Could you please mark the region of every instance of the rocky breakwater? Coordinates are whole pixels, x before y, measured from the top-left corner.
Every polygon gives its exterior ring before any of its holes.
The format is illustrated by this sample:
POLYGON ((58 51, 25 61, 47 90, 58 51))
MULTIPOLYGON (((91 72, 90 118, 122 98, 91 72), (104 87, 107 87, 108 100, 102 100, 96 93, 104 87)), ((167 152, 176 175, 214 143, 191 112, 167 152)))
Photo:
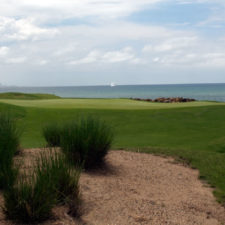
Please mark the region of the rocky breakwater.
POLYGON ((160 98, 152 99, 147 98, 149 99, 134 98, 130 98, 133 100, 142 101, 153 102, 168 103, 186 102, 192 102, 197 100, 189 98, 177 97, 171 97, 167 98, 161 97, 160 98))

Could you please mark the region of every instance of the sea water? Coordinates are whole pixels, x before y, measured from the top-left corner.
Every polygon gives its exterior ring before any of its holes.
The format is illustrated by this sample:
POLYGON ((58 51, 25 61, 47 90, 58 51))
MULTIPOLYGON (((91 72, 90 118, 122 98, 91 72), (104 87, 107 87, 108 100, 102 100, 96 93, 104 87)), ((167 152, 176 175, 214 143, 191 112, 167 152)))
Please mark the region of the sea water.
POLYGON ((159 85, 134 85, 96 86, 79 86, 45 87, 32 87, 0 86, 0 92, 13 92, 36 93, 46 93, 58 95, 58 96, 68 98, 147 98, 170 97, 178 97, 193 98, 198 100, 219 101, 225 102, 225 84, 222 83, 218 84, 181 84, 159 85))

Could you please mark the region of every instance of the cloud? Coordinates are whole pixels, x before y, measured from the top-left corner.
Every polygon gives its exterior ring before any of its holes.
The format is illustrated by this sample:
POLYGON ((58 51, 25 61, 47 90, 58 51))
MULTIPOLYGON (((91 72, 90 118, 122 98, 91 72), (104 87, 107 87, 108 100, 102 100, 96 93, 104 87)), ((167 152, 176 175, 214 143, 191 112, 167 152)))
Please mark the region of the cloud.
POLYGON ((46 60, 42 59, 38 61, 37 64, 40 65, 45 65, 49 62, 46 60))
POLYGON ((6 56, 8 54, 9 50, 9 48, 5 46, 1 46, 3 47, 0 47, 0 56, 6 56))
POLYGON ((81 59, 71 61, 67 64, 75 65, 84 64, 93 63, 97 61, 101 58, 101 53, 99 51, 95 50, 92 51, 85 57, 81 59))
POLYGON ((183 50, 186 48, 190 48, 190 46, 195 46, 200 43, 198 43, 198 37, 196 36, 183 36, 179 37, 175 37, 164 41, 160 43, 156 43, 155 45, 147 45, 143 47, 142 52, 146 53, 147 52, 166 52, 171 51, 178 50, 182 49, 183 50))
POLYGON ((58 30, 54 28, 55 29, 51 29, 41 28, 33 24, 33 19, 29 18, 23 19, 17 19, 6 17, 0 17, 0 41, 10 41, 8 40, 14 41, 12 40, 18 41, 31 39, 32 40, 36 40, 50 38, 54 36, 58 33, 58 30))
POLYGON ((17 16, 21 15, 21 11, 25 16, 31 16, 31 15, 39 17, 41 15, 47 18, 51 17, 55 18, 64 16, 65 18, 72 17, 78 17, 95 16, 99 17, 110 18, 123 17, 129 15, 134 12, 143 9, 147 6, 153 5, 157 3, 165 1, 166 0, 109 0, 111 1, 103 0, 81 0, 83 1, 75 0, 41 0, 37 1, 33 0, 1 0, 1 5, 5 7, 0 8, 1 15, 12 15, 17 16))
POLYGON ((103 62, 115 63, 118 62, 128 61, 135 58, 133 51, 131 47, 127 47, 125 48, 120 51, 116 51, 106 52, 102 57, 103 62))
POLYGON ((28 59, 25 57, 17 57, 15 58, 10 58, 6 59, 5 63, 12 64, 19 64, 23 63, 28 59))
MULTIPOLYGON (((24 71, 30 75, 29 80, 38 80, 39 75, 36 71, 40 69, 44 73, 51 70, 51 74, 57 74, 60 81, 69 75, 69 71, 89 71, 98 74, 104 69, 105 73, 98 76, 101 82, 103 77, 115 68, 118 73, 118 77, 123 77, 126 71, 132 73, 138 68, 137 75, 132 79, 139 79, 139 75, 146 72, 146 77, 150 76, 149 71, 162 71, 169 76, 169 69, 188 68, 193 71, 198 67, 218 69, 225 68, 224 58, 225 50, 225 40, 224 31, 212 33, 211 26, 222 26, 225 20, 224 11, 225 1, 213 0, 176 0, 175 4, 188 4, 189 9, 200 3, 212 8, 210 17, 206 20, 194 25, 189 20, 183 27, 178 21, 183 12, 173 16, 178 18, 172 25, 161 21, 154 23, 146 18, 146 12, 151 13, 152 9, 154 21, 154 9, 161 6, 166 7, 176 6, 169 0, 56 0, 1 0, 0 7, 0 69, 7 71, 5 77, 9 76, 13 77, 16 72, 24 71), (141 20, 132 20, 132 14, 137 12, 141 20)), ((80 79, 85 80, 81 72, 77 77, 78 83, 80 79)), ((185 7, 178 6, 185 11, 185 7)), ((92 83, 99 83, 95 79, 92 83)), ((70 78, 74 79, 73 74, 70 78)))
POLYGON ((110 51, 104 52, 97 50, 92 51, 85 57, 81 59, 70 61, 69 64, 74 65, 86 64, 93 63, 113 63, 128 62, 136 64, 141 63, 141 60, 135 57, 135 55, 133 49, 130 47, 126 47, 122 49, 115 51, 110 51))
POLYGON ((154 41, 153 43, 145 45, 142 49, 143 57, 149 60, 150 65, 157 65, 162 67, 166 67, 168 66, 176 68, 177 67, 199 67, 204 68, 208 67, 215 68, 225 68, 225 40, 221 39, 216 41, 216 44, 214 40, 207 39, 200 37, 196 35, 175 37, 166 39, 162 38, 154 41))
POLYGON ((176 52, 167 54, 152 58, 152 63, 155 64, 166 67, 170 66, 175 67, 183 67, 188 68, 186 67, 199 68, 225 68, 225 52, 223 53, 203 53, 191 52, 190 50, 190 53, 182 52, 176 52))

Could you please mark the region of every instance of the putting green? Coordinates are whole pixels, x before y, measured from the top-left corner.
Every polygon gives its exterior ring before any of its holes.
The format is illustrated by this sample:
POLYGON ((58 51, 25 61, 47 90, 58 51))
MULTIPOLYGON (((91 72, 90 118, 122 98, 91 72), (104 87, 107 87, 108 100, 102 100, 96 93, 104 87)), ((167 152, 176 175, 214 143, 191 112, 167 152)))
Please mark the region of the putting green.
POLYGON ((204 106, 217 105, 225 105, 225 103, 209 102, 205 101, 200 101, 184 103, 155 103, 142 101, 138 101, 127 99, 56 99, 34 100, 24 100, 4 99, 0 99, 0 102, 25 107, 49 108, 74 109, 125 109, 133 110, 138 109, 138 110, 145 109, 158 109, 171 108, 194 107, 204 106))

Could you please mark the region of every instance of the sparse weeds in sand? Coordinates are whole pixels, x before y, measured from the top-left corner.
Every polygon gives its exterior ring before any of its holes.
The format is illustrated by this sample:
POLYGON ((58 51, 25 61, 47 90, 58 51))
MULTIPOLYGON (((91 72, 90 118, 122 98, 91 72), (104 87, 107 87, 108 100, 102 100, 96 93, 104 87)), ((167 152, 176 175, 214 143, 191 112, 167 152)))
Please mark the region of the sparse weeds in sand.
POLYGON ((53 123, 49 123, 43 126, 42 131, 44 137, 47 143, 47 144, 49 147, 53 147, 60 146, 60 140, 61 132, 62 128, 61 127, 58 123, 55 123, 51 122, 53 123))
POLYGON ((61 141, 61 145, 63 152, 67 155, 69 159, 72 159, 74 164, 82 165, 86 169, 90 169, 100 165, 103 161, 105 156, 110 148, 113 140, 113 133, 111 128, 104 122, 100 120, 90 117, 82 118, 77 121, 74 121, 65 125, 62 131, 61 141))
POLYGON ((51 183, 52 191, 56 193, 57 201, 59 203, 68 203, 72 199, 78 203, 79 203, 79 180, 81 169, 77 167, 76 170, 68 160, 64 154, 53 149, 50 149, 40 155, 39 159, 37 162, 37 166, 35 172, 37 178, 37 182, 42 182, 51 183))
POLYGON ((16 169, 13 168, 13 158, 19 148, 19 132, 16 126, 15 121, 12 116, 8 113, 0 113, 0 188, 3 189, 7 188, 7 186, 14 182, 16 175, 16 169))
POLYGON ((75 170, 73 166, 68 163, 68 161, 63 154, 54 150, 47 150, 43 153, 39 155, 41 156, 37 159, 35 167, 30 175, 24 174, 26 175, 20 177, 17 182, 4 192, 4 196, 5 202, 4 211, 8 218, 17 221, 24 223, 34 223, 43 221, 50 218, 53 207, 57 204, 67 203, 69 207, 73 206, 74 214, 79 214, 80 202, 78 181, 79 183, 80 169, 75 170))
POLYGON ((37 182, 35 174, 31 176, 27 177, 21 177, 15 185, 5 191, 4 194, 5 203, 4 206, 4 211, 6 215, 9 219, 24 223, 29 223, 27 224, 44 221, 49 218, 51 214, 51 211, 56 201, 55 193, 51 190, 50 183, 44 182, 37 182))

